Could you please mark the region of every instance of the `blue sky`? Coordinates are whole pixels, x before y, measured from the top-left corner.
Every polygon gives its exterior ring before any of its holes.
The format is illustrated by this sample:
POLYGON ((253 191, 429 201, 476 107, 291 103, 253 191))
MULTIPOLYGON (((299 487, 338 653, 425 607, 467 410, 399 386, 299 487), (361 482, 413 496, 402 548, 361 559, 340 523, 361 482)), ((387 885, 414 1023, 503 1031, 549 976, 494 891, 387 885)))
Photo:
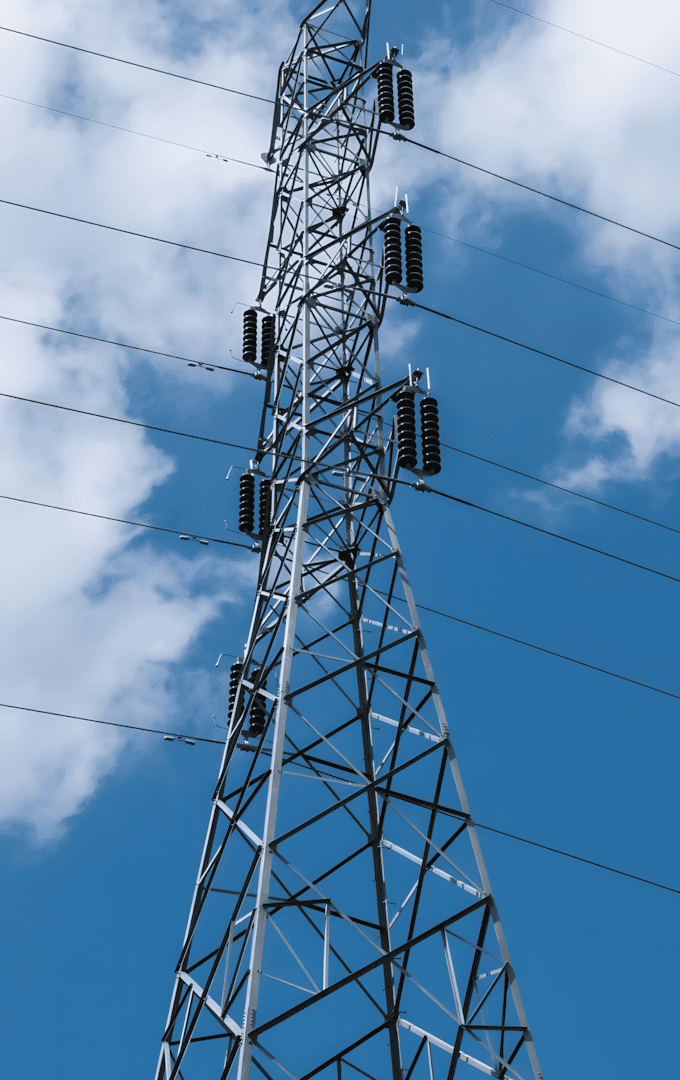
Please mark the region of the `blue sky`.
MULTIPOLYGON (((11 1077, 146 1077, 152 1074, 207 818, 218 748, 163 743, 163 739, 3 710, 0 804, 4 965, 1 1062, 11 1077)), ((219 652, 238 653, 247 631, 254 573, 253 557, 37 508, 3 505, 2 701, 219 738, 211 716, 223 717, 227 667, 214 668, 219 652)), ((680 244, 677 184, 680 79, 479 0, 476 4, 375 2, 372 51, 403 42, 416 84, 417 139, 680 244)), ((474 813, 482 822, 679 888, 675 817, 678 702, 424 612, 423 623, 474 813)), ((386 138, 374 174, 373 205, 387 209, 398 184, 425 233, 425 304, 679 401, 678 326, 575 287, 580 285, 679 322, 678 253, 386 138), (571 284, 517 266, 519 261, 571 284)), ((484 832, 482 842, 544 1072, 547 1078, 663 1075, 675 1056, 677 896, 484 832)), ((680 411, 441 319, 393 307, 380 337, 387 374, 401 375, 409 362, 430 368, 445 442, 679 528, 680 411)), ((676 583, 458 504, 404 489, 393 510, 416 597, 421 603, 678 694, 676 583)), ((241 311, 254 297, 256 273, 236 264, 3 206, 2 313, 230 365, 240 348, 241 311)), ((4 198, 256 259, 264 248, 272 184, 267 174, 0 98, 4 198)), ((247 465, 246 453, 7 401, 3 402, 1 493, 223 537, 236 520, 235 466, 247 465)), ((5 25, 268 96, 305 3, 55 3, 7 3, 5 25)), ((258 420, 262 392, 254 381, 2 323, 3 391, 249 444, 258 420)), ((1 93, 254 162, 268 143, 270 106, 4 33, 1 93)), ((678 574, 677 536, 446 450, 440 489, 670 574, 678 574)), ((646 4, 553 0, 531 7, 540 16, 680 72, 677 11, 665 0, 646 4)))

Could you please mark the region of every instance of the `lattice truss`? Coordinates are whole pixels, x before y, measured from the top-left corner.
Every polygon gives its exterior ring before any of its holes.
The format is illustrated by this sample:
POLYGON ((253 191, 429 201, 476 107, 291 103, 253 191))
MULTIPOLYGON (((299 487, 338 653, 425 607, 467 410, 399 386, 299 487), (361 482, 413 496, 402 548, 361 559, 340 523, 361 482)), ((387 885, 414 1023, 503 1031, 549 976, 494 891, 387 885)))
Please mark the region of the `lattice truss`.
POLYGON ((384 214, 372 217, 368 182, 380 127, 373 104, 375 82, 366 57, 370 9, 344 0, 315 8, 303 23, 294 51, 280 70, 270 161, 278 164, 276 192, 259 305, 277 315, 274 355, 270 358, 258 453, 252 469, 271 483, 271 499, 261 531, 257 594, 207 834, 157 1072, 157 1080, 245 1080, 253 1068, 269 1080, 368 1076, 377 1080, 453 1080, 453 1076, 541 1077, 389 509, 394 487, 391 426, 383 429, 382 409, 405 380, 384 386, 380 377, 377 334, 385 303, 382 273, 372 246, 384 214), (259 709, 261 732, 253 734, 250 717, 259 709))

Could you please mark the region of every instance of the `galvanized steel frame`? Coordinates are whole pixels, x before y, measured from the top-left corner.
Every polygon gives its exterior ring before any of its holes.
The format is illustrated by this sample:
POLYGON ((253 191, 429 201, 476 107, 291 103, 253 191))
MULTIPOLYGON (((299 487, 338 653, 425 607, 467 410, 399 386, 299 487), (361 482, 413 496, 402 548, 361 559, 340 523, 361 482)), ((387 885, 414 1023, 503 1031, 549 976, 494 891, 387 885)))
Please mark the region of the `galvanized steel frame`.
POLYGON ((308 1080, 322 1072, 342 1080, 343 1070, 393 1080, 478 1071, 490 1076, 542 1079, 391 516, 396 470, 390 427, 383 424, 383 411, 404 380, 381 381, 377 333, 387 302, 373 243, 381 221, 401 206, 373 216, 368 182, 379 136, 368 57, 369 2, 330 0, 307 15, 290 58, 280 68, 269 162, 277 166, 276 189, 258 308, 276 313, 276 353, 269 368, 254 472, 272 479, 272 518, 261 543, 257 590, 240 685, 229 728, 156 1075, 157 1080, 248 1080, 253 1066, 269 1080, 308 1080), (248 735, 248 711, 256 694, 268 702, 267 723, 262 736, 248 735), (392 927, 408 911, 409 923, 395 947, 392 927), (418 876, 406 891, 403 874, 415 864, 418 876))

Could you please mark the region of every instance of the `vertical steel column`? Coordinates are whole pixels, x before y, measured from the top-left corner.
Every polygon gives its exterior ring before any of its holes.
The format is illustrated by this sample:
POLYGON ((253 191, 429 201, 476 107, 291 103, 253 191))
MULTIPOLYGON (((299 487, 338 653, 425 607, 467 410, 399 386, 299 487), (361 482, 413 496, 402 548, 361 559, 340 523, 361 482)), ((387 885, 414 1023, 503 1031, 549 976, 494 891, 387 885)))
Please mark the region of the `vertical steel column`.
MULTIPOLYGON (((251 1032, 256 1027, 257 1009, 270 887, 273 854, 271 844, 275 836, 288 705, 287 701, 293 657, 305 542, 305 534, 309 497, 309 388, 310 332, 309 308, 306 303, 303 314, 302 429, 298 505, 292 560, 292 569, 286 603, 285 629, 275 722, 261 861, 252 938, 250 973, 248 977, 238 1069, 238 1080, 248 1080, 252 1056, 251 1032)), ((304 40, 303 57, 304 85, 304 149, 303 248, 305 293, 309 293, 309 206, 308 93, 307 25, 303 29, 304 40)))

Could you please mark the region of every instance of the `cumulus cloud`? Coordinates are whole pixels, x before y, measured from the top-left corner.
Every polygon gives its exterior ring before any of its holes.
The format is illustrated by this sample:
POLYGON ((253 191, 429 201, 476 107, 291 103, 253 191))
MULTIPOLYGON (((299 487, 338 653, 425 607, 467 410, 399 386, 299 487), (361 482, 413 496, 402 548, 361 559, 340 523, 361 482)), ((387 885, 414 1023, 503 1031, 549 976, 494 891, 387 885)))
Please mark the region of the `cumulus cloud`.
MULTIPOLYGON (((205 625, 217 617, 224 604, 239 601, 240 567, 208 555, 191 560, 139 545, 139 531, 128 526, 3 501, 3 621, 0 630, 0 680, 4 702, 153 726, 174 713, 166 685, 172 665, 177 664, 205 625)), ((0 493, 121 517, 129 516, 172 471, 173 462, 149 443, 139 429, 122 428, 6 400, 0 406, 0 493)), ((4 755, 0 767, 0 822, 28 824, 39 841, 58 835, 63 821, 77 811, 96 786, 98 778, 113 767, 123 742, 122 734, 77 723, 34 721, 2 711, 4 755)), ((3 384, 10 389, 105 412, 126 407, 124 389, 114 365, 102 367, 101 358, 90 353, 47 350, 33 335, 11 325, 6 333, 3 384)))
MULTIPOLYGON (((419 137, 465 158, 563 195, 670 240, 678 233, 680 213, 675 195, 680 149, 671 137, 680 119, 680 83, 671 77, 516 16, 495 13, 488 20, 479 41, 461 54, 442 35, 427 45, 417 66, 419 137)), ((134 539, 130 528, 6 503, 2 508, 7 613, 2 631, 3 700, 111 719, 154 721, 173 710, 171 674, 206 625, 238 597, 239 571, 201 573, 207 564, 134 539)), ((228 347, 238 341, 239 301, 250 302, 258 286, 258 269, 2 206, 1 314, 57 325, 203 359, 230 363, 228 347)), ((236 255, 263 251, 273 179, 267 173, 0 98, 4 136, 0 189, 7 199, 236 255)), ((10 26, 270 97, 278 59, 290 47, 296 28, 286 0, 183 3, 171 7, 156 0, 55 3, 9 0, 3 22, 10 26)), ((265 104, 0 32, 0 92, 255 163, 268 144, 272 111, 265 104)), ((171 475, 175 464, 139 431, 4 401, 0 492, 130 518, 171 475)), ((0 765, 0 822, 28 825, 41 840, 55 836, 116 762, 124 736, 83 724, 20 720, 8 713, 3 730, 8 751, 0 765)), ((122 416, 138 416, 129 388, 140 357, 0 322, 3 391, 122 416)), ((566 433, 589 448, 581 467, 559 476, 594 490, 613 477, 636 479, 649 473, 660 454, 678 454, 678 420, 668 407, 604 384, 571 405, 566 433), (624 449, 611 450, 612 434, 624 449)), ((383 140, 372 194, 376 210, 392 203, 396 176, 417 216, 418 201, 434 189, 445 194, 440 224, 447 233, 472 220, 479 236, 493 237, 512 208, 537 205, 536 198, 470 172, 456 172, 406 145, 383 140)), ((564 216, 588 264, 607 274, 607 287, 624 300, 644 295, 672 317, 678 316, 676 255, 621 230, 564 216)), ((650 0, 643 21, 635 5, 607 0, 586 10, 574 0, 551 0, 537 6, 536 13, 680 71, 680 48, 669 2, 650 0)), ((594 360, 624 379, 677 400, 677 335, 650 329, 647 347, 623 340, 594 360)), ((382 336, 383 358, 407 355, 419 325, 395 320, 382 336)), ((193 375, 179 363, 148 359, 180 395, 193 375)), ((227 376, 204 391, 227 399, 231 386, 227 376)))
MULTIPOLYGON (((181 553, 139 538, 138 529, 3 501, 3 618, 0 661, 2 701, 111 720, 155 726, 174 714, 173 674, 202 630, 229 604, 239 602, 244 571, 237 562, 181 553)), ((259 276, 253 268, 4 206, 0 314, 69 328, 206 360, 230 361, 227 346, 237 340, 228 319, 235 300, 251 301, 259 276)), ((10 200, 232 254, 249 254, 266 239, 272 181, 267 173, 0 98, 5 147, 0 169, 0 190, 10 200)), ((5 33, 0 35, 0 92, 256 163, 269 140, 270 106, 5 33)), ((275 82, 275 62, 258 31, 262 5, 247 3, 166 5, 150 0, 99 5, 81 0, 66 5, 29 0, 6 5, 4 21, 10 26, 269 97, 275 82)), ((173 474, 174 461, 155 447, 142 431, 0 399, 0 493, 124 518, 144 514, 144 502, 173 474)), ((39 842, 57 837, 117 760, 126 738, 121 731, 3 711, 3 754, 0 770, 0 826, 27 828, 39 842)), ((118 416, 139 416, 128 387, 141 362, 138 356, 0 321, 2 391, 118 416)), ((293 28, 285 3, 266 3, 268 23, 285 49, 293 28)), ((179 394, 193 373, 180 363, 148 359, 179 394)), ((231 385, 228 377, 205 384, 205 392, 228 398, 231 385)))
MULTIPOLYGON (((225 603, 238 601, 238 591, 226 579, 224 563, 208 556, 194 564, 179 558, 163 558, 148 549, 101 558, 100 539, 90 536, 89 548, 100 555, 90 582, 79 582, 64 558, 65 537, 50 529, 56 560, 36 574, 36 556, 44 553, 25 534, 26 526, 39 527, 38 512, 32 520, 18 511, 6 521, 18 548, 8 551, 8 560, 17 571, 8 598, 10 615, 0 633, 2 662, 0 672, 5 700, 78 715, 152 726, 162 720, 166 726, 177 709, 167 688, 169 666, 178 663, 206 622, 218 616, 225 603), (19 552, 22 540, 26 540, 24 559, 19 552), (208 575, 214 583, 207 589, 208 575)), ((0 792, 0 819, 5 827, 23 826, 38 843, 60 837, 65 823, 93 793, 100 778, 113 769, 126 740, 125 731, 48 717, 40 717, 2 710, 3 758, 0 792)), ((80 555, 84 537, 69 530, 80 555)))
MULTIPOLYGON (((462 55, 441 38, 428 45, 422 63, 423 113, 432 117, 426 140, 457 156, 555 194, 657 236, 676 242, 680 232, 680 206, 674 192, 680 164, 680 144, 669 135, 680 123, 680 79, 544 25, 499 9, 491 16, 487 0, 480 0, 478 12, 486 18, 485 33, 462 55)), ((610 478, 635 480, 647 474, 660 454, 678 452, 678 418, 672 408, 604 383, 570 409, 567 436, 586 435, 592 448, 581 469, 569 477, 597 489, 610 478), (596 445, 614 432, 622 436, 619 450, 596 445)), ((610 225, 551 208, 577 239, 580 262, 597 271, 613 295, 679 318, 677 252, 610 225)), ((609 1, 585 6, 574 0, 547 0, 532 6, 538 16, 680 72, 680 44, 675 5, 666 0, 651 0, 642 19, 638 5, 609 1)), ((546 206, 538 197, 463 168, 448 183, 450 195, 441 212, 444 231, 451 232, 463 223, 486 239, 499 235, 513 207, 538 211, 546 206)), ((646 349, 634 342, 615 342, 610 352, 590 358, 604 371, 677 401, 677 335, 650 325, 646 349)), ((413 171, 413 184, 430 182, 439 168, 435 161, 418 173, 417 158, 407 157, 404 165, 413 171)))
MULTIPOLYGON (((680 452, 680 415, 678 410, 649 397, 641 397, 622 387, 604 384, 593 389, 588 398, 572 404, 566 428, 572 436, 581 436, 595 445, 613 435, 625 437, 625 450, 610 460, 597 455, 575 472, 567 475, 569 482, 596 488, 606 479, 636 480, 648 477, 657 458, 662 455, 677 456, 680 452)), ((623 381, 637 380, 638 386, 673 401, 680 401, 680 341, 656 342, 639 363, 611 363, 606 372, 623 381)))

